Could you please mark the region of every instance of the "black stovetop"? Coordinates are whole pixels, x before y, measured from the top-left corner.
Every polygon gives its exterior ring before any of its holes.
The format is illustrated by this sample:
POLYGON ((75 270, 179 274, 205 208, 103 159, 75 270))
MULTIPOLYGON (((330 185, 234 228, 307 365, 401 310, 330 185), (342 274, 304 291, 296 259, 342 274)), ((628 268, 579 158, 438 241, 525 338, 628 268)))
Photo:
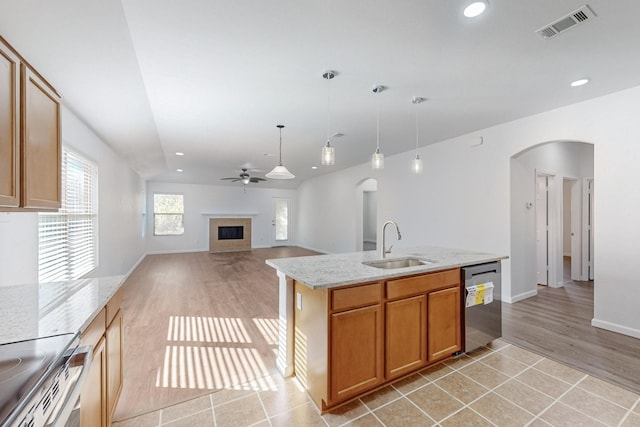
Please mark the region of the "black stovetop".
POLYGON ((74 334, 64 334, 4 344, 0 344, 0 426, 24 400, 29 399, 31 394, 41 379, 45 376, 72 341, 74 334))

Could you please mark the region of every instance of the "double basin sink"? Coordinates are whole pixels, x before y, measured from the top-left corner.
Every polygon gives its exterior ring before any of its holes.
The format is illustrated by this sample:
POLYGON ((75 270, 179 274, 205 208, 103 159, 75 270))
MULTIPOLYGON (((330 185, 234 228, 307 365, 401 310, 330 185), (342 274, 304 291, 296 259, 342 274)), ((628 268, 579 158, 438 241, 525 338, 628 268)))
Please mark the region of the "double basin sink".
POLYGON ((436 263, 436 261, 429 260, 412 257, 405 257, 407 258, 385 259, 369 261, 362 262, 362 264, 372 267, 382 269, 397 269, 402 268, 413 267, 423 265, 428 265, 436 263))

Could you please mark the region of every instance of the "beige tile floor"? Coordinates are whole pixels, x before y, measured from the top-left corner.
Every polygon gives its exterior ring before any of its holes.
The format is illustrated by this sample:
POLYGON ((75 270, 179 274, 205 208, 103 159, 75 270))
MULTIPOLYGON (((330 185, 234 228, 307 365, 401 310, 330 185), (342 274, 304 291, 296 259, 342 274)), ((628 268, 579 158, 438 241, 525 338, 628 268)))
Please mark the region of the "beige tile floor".
POLYGON ((294 379, 285 379, 277 375, 237 387, 237 389, 220 391, 148 414, 113 424, 114 427, 179 426, 199 427, 282 426, 474 426, 640 426, 640 396, 628 391, 499 340, 489 346, 457 359, 438 364, 410 377, 362 398, 322 417, 294 379))

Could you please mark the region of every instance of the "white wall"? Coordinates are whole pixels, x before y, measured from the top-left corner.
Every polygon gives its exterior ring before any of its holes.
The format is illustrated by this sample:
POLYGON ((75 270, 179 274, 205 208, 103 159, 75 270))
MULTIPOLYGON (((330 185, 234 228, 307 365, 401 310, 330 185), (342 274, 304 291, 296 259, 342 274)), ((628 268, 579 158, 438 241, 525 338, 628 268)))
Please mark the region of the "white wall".
MULTIPOLYGON (((62 133, 63 145, 70 147, 98 164, 99 172, 99 231, 98 242, 99 266, 87 276, 93 277, 122 274, 127 273, 144 254, 144 242, 141 231, 144 184, 140 177, 69 110, 63 107, 62 112, 62 133)), ((16 284, 37 283, 38 279, 38 213, 17 213, 0 213, 0 286, 7 286, 16 284)))
POLYGON ((287 198, 291 200, 290 224, 291 244, 295 244, 297 198, 295 190, 288 190, 264 188, 249 184, 244 192, 243 185, 233 186, 222 186, 156 182, 147 182, 147 251, 151 253, 209 251, 209 217, 202 214, 211 213, 252 217, 252 248, 271 247, 272 220, 274 216, 273 207, 273 198, 287 198), (184 234, 179 236, 153 236, 153 193, 175 193, 184 195, 184 234))
POLYGON ((571 257, 571 189, 573 181, 566 179, 563 183, 563 256, 571 257))
MULTIPOLYGON (((544 142, 560 140, 581 141, 594 144, 595 210, 595 303, 594 324, 628 334, 640 337, 640 320, 634 300, 640 297, 640 284, 635 266, 640 244, 640 225, 635 218, 640 208, 640 193, 637 189, 637 159, 640 155, 640 87, 631 89, 500 125, 422 148, 420 154, 425 163, 425 172, 417 177, 410 174, 408 164, 414 152, 387 157, 385 169, 375 174, 365 164, 307 181, 299 186, 299 240, 302 244, 329 252, 353 251, 355 230, 353 190, 359 181, 372 175, 378 179, 379 224, 388 219, 397 220, 403 232, 403 240, 396 245, 434 244, 511 255, 510 196, 510 158, 525 149, 544 142), (479 141, 479 136, 484 136, 484 144, 474 147, 479 141)), ((503 262, 504 296, 511 296, 511 261, 503 262)))
POLYGON ((536 197, 535 180, 536 172, 553 175, 556 200, 549 205, 557 207, 553 213, 560 219, 556 230, 552 230, 549 239, 549 252, 555 259, 556 270, 550 271, 549 284, 553 286, 562 285, 563 277, 562 271, 563 239, 562 213, 563 199, 563 177, 593 178, 593 145, 576 142, 567 142, 557 141, 536 146, 514 156, 511 161, 511 254, 512 282, 511 293, 505 301, 516 301, 537 294, 536 261, 536 229, 535 220, 536 208, 535 203, 536 197), (534 203, 533 208, 527 208, 526 203, 534 203))
POLYGON ((377 238, 377 191, 365 191, 363 194, 363 240, 366 242, 376 242, 377 238))

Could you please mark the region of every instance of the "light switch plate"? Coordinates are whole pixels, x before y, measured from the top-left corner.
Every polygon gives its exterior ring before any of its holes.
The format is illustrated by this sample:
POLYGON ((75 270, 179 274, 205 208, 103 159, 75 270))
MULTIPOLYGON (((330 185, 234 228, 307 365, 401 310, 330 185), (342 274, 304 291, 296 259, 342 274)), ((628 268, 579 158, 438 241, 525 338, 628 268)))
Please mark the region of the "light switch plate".
POLYGON ((302 297, 301 293, 296 293, 296 308, 300 311, 302 311, 302 297))

